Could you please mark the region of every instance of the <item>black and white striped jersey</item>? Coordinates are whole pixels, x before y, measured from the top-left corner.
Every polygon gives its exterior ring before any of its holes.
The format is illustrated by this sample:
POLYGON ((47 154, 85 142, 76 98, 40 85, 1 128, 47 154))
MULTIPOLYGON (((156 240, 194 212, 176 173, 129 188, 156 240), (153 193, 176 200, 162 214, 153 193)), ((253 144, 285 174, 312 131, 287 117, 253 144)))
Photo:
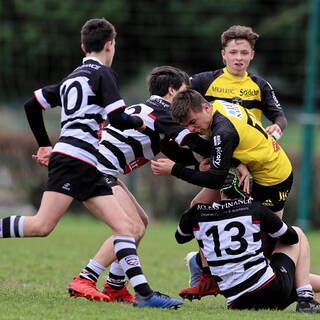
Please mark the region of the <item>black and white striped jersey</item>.
POLYGON ((251 200, 232 200, 215 203, 212 206, 204 204, 197 204, 187 211, 181 218, 176 234, 176 238, 179 243, 183 243, 189 241, 195 237, 197 240, 207 260, 212 274, 217 281, 220 291, 227 299, 227 306, 240 296, 244 294, 258 289, 274 277, 274 272, 263 255, 260 235, 260 231, 264 231, 274 238, 279 237, 283 242, 292 244, 297 242, 296 234, 293 228, 285 224, 280 218, 267 208, 257 201, 251 200))
POLYGON ((102 156, 102 160, 99 164, 98 170, 106 174, 116 176, 120 174, 126 174, 146 163, 157 155, 161 151, 171 159, 187 165, 197 165, 198 163, 190 150, 179 146, 173 139, 178 137, 178 141, 183 145, 182 141, 193 142, 196 146, 199 137, 172 120, 170 110, 170 104, 160 97, 153 95, 145 103, 130 106, 126 108, 126 114, 138 114, 144 121, 146 125, 146 129, 141 133, 133 129, 119 130, 110 125, 106 126, 102 132, 102 137, 100 143, 100 151, 102 156), (184 139, 189 135, 189 139, 184 139))
POLYGON ((83 59, 83 64, 76 69, 59 83, 54 85, 50 85, 35 91, 34 94, 37 100, 44 110, 58 106, 61 106, 61 131, 59 139, 57 143, 54 147, 53 152, 59 152, 79 159, 96 166, 101 156, 98 149, 98 144, 101 130, 108 114, 116 110, 125 106, 125 104, 119 93, 114 73, 111 68, 106 67, 96 57, 87 57, 83 59))

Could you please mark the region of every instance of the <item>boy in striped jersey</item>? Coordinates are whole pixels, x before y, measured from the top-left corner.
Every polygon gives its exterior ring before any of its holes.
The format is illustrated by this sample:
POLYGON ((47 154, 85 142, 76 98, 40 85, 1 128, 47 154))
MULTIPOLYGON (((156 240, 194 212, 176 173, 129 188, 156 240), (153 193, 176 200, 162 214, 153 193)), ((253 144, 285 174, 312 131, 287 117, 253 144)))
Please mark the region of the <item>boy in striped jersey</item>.
MULTIPOLYGON (((137 242, 139 242, 143 236, 148 222, 148 218, 145 212, 125 186, 117 177, 121 174, 127 174, 145 164, 161 152, 180 163, 198 166, 198 162, 194 157, 190 149, 179 147, 187 145, 205 157, 210 149, 209 141, 202 141, 198 134, 193 134, 177 123, 172 120, 170 112, 170 104, 175 94, 186 87, 189 83, 189 76, 177 68, 169 66, 161 66, 153 69, 148 77, 148 83, 150 98, 144 103, 131 106, 126 109, 127 113, 137 114, 144 120, 146 127, 144 131, 130 130, 121 131, 109 125, 103 130, 100 146, 100 151, 106 161, 99 166, 100 170, 106 174, 106 179, 113 191, 114 196, 118 199, 119 203, 131 217, 136 226, 137 242), (176 137, 177 143, 172 141, 176 137)), ((108 250, 108 239, 80 273, 69 285, 69 292, 77 291, 78 296, 86 297, 86 287, 91 286, 96 288, 97 279, 109 264, 106 254, 108 250)), ((134 302, 134 298, 126 288, 125 273, 120 260, 120 264, 112 263, 107 281, 104 285, 104 292, 115 301, 134 302)))
MULTIPOLYGON (((34 92, 34 97, 25 104, 25 108, 30 126, 39 145, 39 151, 32 158, 39 163, 49 167, 48 181, 42 199, 40 208, 35 216, 12 216, 0 220, 0 238, 27 237, 43 237, 49 235, 74 199, 81 201, 96 216, 111 228, 113 235, 112 239, 107 243, 108 248, 105 258, 110 265, 114 258, 114 251, 124 270, 134 282, 134 289, 143 302, 140 306, 162 308, 176 308, 181 305, 183 301, 154 293, 143 274, 136 250, 136 233, 135 224, 114 196, 111 188, 108 184, 103 175, 97 168, 99 164, 107 165, 109 161, 100 153, 99 146, 100 131, 107 117, 110 123, 121 130, 132 128, 139 129, 145 128, 141 117, 131 116, 124 112, 125 104, 119 93, 111 66, 115 51, 115 42, 116 32, 112 24, 104 19, 92 19, 85 23, 81 31, 82 43, 81 47, 86 56, 83 60, 83 64, 76 69, 58 84, 47 86, 34 92), (61 130, 59 139, 53 149, 45 129, 41 111, 61 105, 61 130)), ((102 293, 98 294, 95 288, 87 286, 86 297, 92 300, 112 301, 110 297, 102 293)), ((73 294, 78 295, 75 290, 73 294)))
MULTIPOLYGON (((312 287, 319 289, 320 277, 309 273, 310 265, 310 251, 308 241, 301 229, 287 225, 269 209, 251 198, 238 187, 238 180, 235 172, 229 172, 221 191, 221 201, 212 205, 204 204, 197 204, 185 212, 180 221, 175 235, 178 243, 184 243, 196 238, 208 263, 207 271, 211 273, 217 282, 220 293, 226 297, 228 309, 284 309, 292 303, 298 300, 296 312, 320 313, 320 304, 313 299, 312 287), (260 236, 262 230, 277 240, 269 265, 262 251, 262 244, 260 236)), ((190 295, 180 292, 183 298, 194 299, 190 295)))

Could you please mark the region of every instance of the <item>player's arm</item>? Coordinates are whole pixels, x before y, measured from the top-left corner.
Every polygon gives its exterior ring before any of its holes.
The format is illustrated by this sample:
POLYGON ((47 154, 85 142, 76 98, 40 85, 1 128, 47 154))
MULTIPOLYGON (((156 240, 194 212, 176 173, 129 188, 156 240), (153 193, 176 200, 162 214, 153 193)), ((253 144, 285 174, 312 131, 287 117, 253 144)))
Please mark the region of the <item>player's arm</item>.
POLYGON ((112 111, 113 112, 108 113, 108 119, 111 125, 120 130, 131 129, 137 129, 137 130, 144 127, 144 123, 143 119, 138 116, 128 115, 125 111, 125 106, 122 107, 117 109, 112 111))
POLYGON ((279 102, 272 87, 269 83, 265 81, 264 85, 263 85, 261 94, 262 106, 262 111, 265 116, 274 124, 266 127, 267 132, 272 135, 272 133, 277 140, 281 137, 282 133, 287 127, 287 120, 279 102))
POLYGON ((111 125, 116 128, 121 130, 130 129, 139 129, 144 127, 144 121, 140 117, 136 116, 128 115, 125 111, 126 106, 124 101, 121 97, 118 88, 115 75, 111 68, 104 67, 94 74, 93 78, 89 84, 94 93, 101 99, 101 105, 105 107, 108 119, 111 125))
POLYGON ((270 236, 274 238, 278 238, 282 243, 290 245, 297 243, 299 240, 297 232, 289 225, 282 221, 278 215, 277 215, 269 209, 261 205, 260 207, 261 215, 261 230, 267 232, 270 236))
POLYGON ((194 157, 192 150, 185 148, 180 147, 177 143, 170 139, 164 139, 162 142, 162 147, 161 152, 170 159, 178 163, 180 163, 186 166, 194 166, 196 170, 197 169, 199 168, 199 164, 198 160, 194 157))
POLYGON ((37 100, 35 97, 33 97, 27 101, 24 106, 24 107, 29 125, 37 142, 39 146, 40 147, 44 147, 51 146, 51 143, 46 130, 45 127, 43 117, 43 109, 41 105, 37 100))
POLYGON ((233 151, 240 140, 236 132, 230 131, 225 136, 223 133, 219 134, 219 140, 221 142, 217 145, 212 145, 210 161, 210 169, 204 172, 190 169, 178 163, 175 163, 168 159, 161 159, 151 162, 151 167, 155 175, 170 175, 170 174, 190 183, 203 187, 214 189, 218 189, 222 186, 229 169, 231 167, 233 151))
POLYGON ((44 125, 43 114, 43 109, 41 105, 34 96, 25 103, 24 107, 29 125, 38 144, 39 148, 36 155, 32 155, 33 160, 34 160, 39 164, 43 166, 48 166, 51 153, 52 149, 51 143, 44 125))
POLYGON ((163 133, 169 138, 174 139, 177 144, 181 146, 187 146, 193 151, 199 154, 204 157, 209 157, 210 155, 212 144, 210 140, 205 139, 201 137, 196 133, 191 133, 190 131, 173 120, 170 113, 166 111, 158 115, 155 123, 155 127, 158 132, 163 133))
POLYGON ((193 231, 194 218, 195 206, 185 211, 185 212, 182 216, 176 231, 175 234, 176 241, 180 244, 182 244, 190 241, 194 238, 193 231))

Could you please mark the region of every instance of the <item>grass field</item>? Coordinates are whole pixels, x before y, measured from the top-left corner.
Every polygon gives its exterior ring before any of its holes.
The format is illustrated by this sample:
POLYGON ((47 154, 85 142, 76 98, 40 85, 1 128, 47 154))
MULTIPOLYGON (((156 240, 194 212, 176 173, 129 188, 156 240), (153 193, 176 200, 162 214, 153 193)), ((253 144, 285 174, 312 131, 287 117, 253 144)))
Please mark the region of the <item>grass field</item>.
MULTIPOLYGON (((108 320, 173 319, 195 319, 199 320, 214 319, 242 320, 267 319, 315 319, 320 317, 315 315, 298 314, 294 312, 294 304, 284 311, 231 311, 225 309, 225 302, 223 296, 213 297, 206 297, 199 301, 190 302, 186 300, 183 307, 178 310, 136 309, 129 305, 98 302, 91 302, 82 298, 70 298, 66 292, 67 285, 87 263, 89 258, 93 256, 98 247, 110 233, 108 228, 98 221, 86 216, 67 216, 59 223, 56 229, 48 238, 40 239, 8 239, 0 241, 1 251, 0 278, 0 319, 13 320, 19 319, 36 320, 42 319, 79 320, 103 319, 108 320)), ((187 286, 188 274, 183 258, 188 251, 194 251, 196 244, 177 245, 174 239, 175 223, 157 223, 153 222, 148 230, 140 248, 139 253, 144 271, 153 289, 177 298, 179 290, 187 286)), ((312 252, 312 271, 320 274, 320 254, 318 247, 320 240, 320 232, 315 231, 308 234, 312 252)), ((100 289, 104 279, 102 276, 98 283, 100 289)))

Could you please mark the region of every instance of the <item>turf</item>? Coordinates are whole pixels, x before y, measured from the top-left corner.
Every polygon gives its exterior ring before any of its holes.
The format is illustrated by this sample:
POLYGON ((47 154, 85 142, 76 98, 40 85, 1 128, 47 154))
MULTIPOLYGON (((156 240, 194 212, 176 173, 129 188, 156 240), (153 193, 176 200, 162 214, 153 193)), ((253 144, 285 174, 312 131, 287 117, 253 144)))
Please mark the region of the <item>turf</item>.
MULTIPOLYGON (((82 320, 98 319, 115 320, 128 319, 132 320, 149 319, 200 319, 222 319, 235 320, 240 318, 244 320, 263 319, 314 319, 315 315, 298 314, 294 312, 294 304, 284 311, 230 311, 225 309, 225 301, 223 297, 205 297, 201 301, 185 302, 184 306, 178 310, 136 309, 130 305, 99 302, 91 302, 82 298, 70 298, 66 292, 66 288, 68 284, 88 262, 100 245, 110 233, 109 229, 97 220, 84 216, 65 216, 54 231, 48 238, 38 239, 6 239, 0 241, 1 251, 0 276, 0 319, 37 319, 82 320)), ((139 249, 139 253, 144 271, 153 289, 177 298, 179 290, 188 285, 188 272, 183 259, 187 252, 196 250, 196 243, 181 245, 176 244, 173 236, 176 226, 174 222, 158 223, 153 220, 139 249)), ((309 236, 312 253, 312 271, 320 273, 320 255, 317 245, 320 241, 320 232, 309 232, 309 236)), ((102 276, 98 283, 100 289, 105 279, 102 276)))

